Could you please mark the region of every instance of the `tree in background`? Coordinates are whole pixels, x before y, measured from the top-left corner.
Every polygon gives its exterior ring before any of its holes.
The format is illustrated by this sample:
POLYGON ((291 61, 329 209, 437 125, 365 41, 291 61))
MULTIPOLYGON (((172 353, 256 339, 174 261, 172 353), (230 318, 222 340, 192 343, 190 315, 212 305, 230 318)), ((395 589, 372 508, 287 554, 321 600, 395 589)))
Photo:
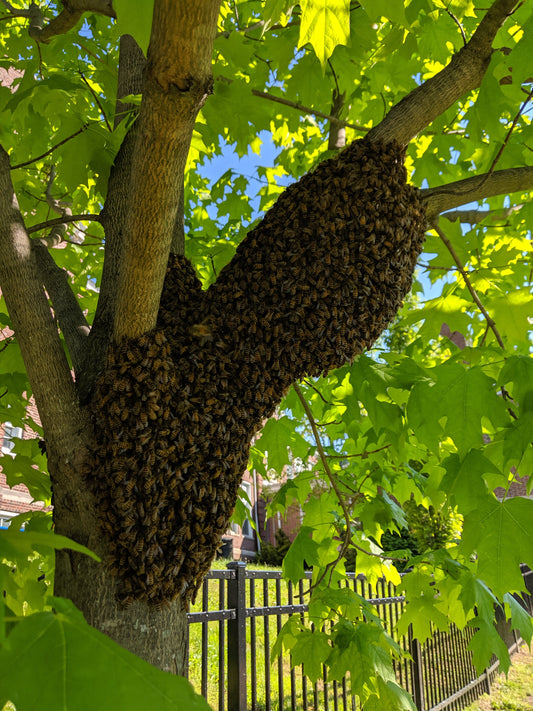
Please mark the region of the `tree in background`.
MULTIPOLYGON (((311 674, 325 662, 335 679, 350 670, 354 690, 368 707, 409 708, 411 703, 373 652, 375 642, 389 649, 391 640, 355 593, 335 591, 347 549, 358 550, 358 572, 400 580, 377 544, 385 530, 406 525, 397 502, 410 498, 438 507, 446 501, 465 518, 460 545, 429 553, 402 582, 410 602, 401 623, 423 639, 431 618, 438 627, 467 623, 478 609, 474 657, 483 667, 493 652, 508 654, 492 625, 493 602, 500 599, 526 636, 531 633, 510 592, 522 590, 521 561, 533 565, 531 500, 494 498, 493 490, 531 472, 531 241, 527 226, 531 208, 531 7, 514 0, 494 0, 489 7, 466 1, 357 2, 198 2, 81 0, 44 4, 2 1, 0 205, 0 285, 5 303, 1 323, 16 333, 2 353, 1 419, 21 424, 30 393, 38 406, 52 491, 55 536, 46 534, 47 518, 33 516, 24 535, 3 534, 5 603, 13 614, 35 612, 13 626, 2 651, 2 693, 26 709, 31 688, 15 659, 31 638, 41 669, 52 663, 58 679, 71 678, 45 645, 71 645, 80 655, 94 643, 117 655, 116 647, 88 627, 64 597, 74 602, 91 625, 163 671, 184 672, 186 613, 232 514, 253 436, 278 405, 292 415, 270 420, 252 451, 252 465, 282 471, 290 452, 311 464, 279 490, 273 509, 298 501, 304 506, 303 526, 283 563, 288 579, 300 577, 304 560, 314 566, 312 620, 337 620, 329 633, 293 618, 283 639, 311 674), (279 150, 273 166, 246 177, 229 168, 213 185, 201 168, 232 145, 239 155, 260 150, 262 130, 279 150), (416 264, 429 276, 413 284, 420 306, 400 313, 416 337, 399 352, 363 356, 393 319, 410 288, 416 264), (29 548, 57 547, 53 601, 23 576, 29 548), (314 446, 297 429, 303 420, 313 430, 314 446), (257 184, 261 217, 255 219, 251 199, 257 184), (412 460, 424 462, 420 472, 404 464, 412 460), (6 573, 18 560, 19 579, 6 573), (433 298, 422 300, 429 281, 433 298)), ((138 661, 136 681, 123 669, 131 709, 162 688, 157 708, 170 708, 169 697, 190 692, 138 661)), ((17 459, 5 467, 11 484, 22 478, 39 498, 46 498, 44 468, 36 444, 21 443, 17 459)), ((93 704, 96 679, 109 684, 109 670, 104 653, 91 655, 93 704)), ((82 709, 85 686, 77 678, 80 699, 70 702, 82 709)), ((117 701, 104 692, 100 709, 117 701)))

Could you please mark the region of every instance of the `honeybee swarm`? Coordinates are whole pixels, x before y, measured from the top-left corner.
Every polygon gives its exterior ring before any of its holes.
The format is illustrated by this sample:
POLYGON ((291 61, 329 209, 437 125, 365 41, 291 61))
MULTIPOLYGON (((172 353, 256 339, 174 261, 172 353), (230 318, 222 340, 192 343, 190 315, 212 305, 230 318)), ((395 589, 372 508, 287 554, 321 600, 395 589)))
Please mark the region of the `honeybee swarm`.
POLYGON ((119 578, 119 598, 124 604, 136 598, 158 606, 180 595, 186 603, 194 598, 229 521, 248 456, 250 440, 266 417, 270 416, 292 382, 306 375, 316 376, 343 365, 372 344, 394 316, 411 285, 412 274, 423 243, 425 216, 415 189, 407 185, 401 149, 394 144, 376 145, 363 140, 355 142, 339 156, 321 163, 315 171, 287 189, 257 227, 240 243, 235 256, 207 291, 203 291, 190 263, 183 257, 171 258, 162 296, 157 329, 136 340, 112 346, 105 373, 100 377, 93 403, 98 443, 92 475, 100 507, 102 526, 111 544, 111 568, 119 578))

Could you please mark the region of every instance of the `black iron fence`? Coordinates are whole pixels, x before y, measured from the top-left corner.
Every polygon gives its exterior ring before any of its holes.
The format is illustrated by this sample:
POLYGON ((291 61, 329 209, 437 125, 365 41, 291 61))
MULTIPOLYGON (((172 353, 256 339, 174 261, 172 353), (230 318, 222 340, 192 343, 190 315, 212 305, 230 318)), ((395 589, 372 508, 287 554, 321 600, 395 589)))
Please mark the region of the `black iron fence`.
MULTIPOLYGON (((203 585, 202 593, 193 611, 189 613, 189 679, 215 710, 222 711, 355 711, 360 707, 351 693, 349 677, 341 682, 329 680, 324 667, 322 680, 312 685, 300 668, 292 668, 288 655, 282 654, 271 663, 270 649, 288 616, 307 612, 307 604, 302 604, 305 579, 296 585, 283 581, 280 571, 248 570, 243 562, 228 563, 227 569, 210 571, 203 585)), ((347 584, 373 604, 389 632, 408 655, 395 665, 397 680, 413 697, 419 711, 459 711, 490 689, 498 670, 497 659, 480 675, 475 671, 468 645, 475 631, 470 626, 461 631, 454 626, 446 633, 438 631, 423 646, 410 634, 398 638, 393 629, 403 609, 404 598, 395 594, 395 587, 383 580, 372 586, 361 576, 351 575, 347 584)), ((521 641, 501 618, 497 628, 512 653, 521 641)), ((523 573, 530 595, 524 596, 523 603, 533 615, 533 572, 524 567, 523 573)))

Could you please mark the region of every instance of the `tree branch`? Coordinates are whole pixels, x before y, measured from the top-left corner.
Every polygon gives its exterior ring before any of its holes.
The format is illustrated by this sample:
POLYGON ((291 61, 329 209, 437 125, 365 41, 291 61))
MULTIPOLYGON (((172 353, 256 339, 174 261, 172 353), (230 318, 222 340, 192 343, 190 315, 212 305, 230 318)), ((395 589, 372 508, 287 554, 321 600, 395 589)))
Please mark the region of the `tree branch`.
POLYGON ((480 85, 489 63, 492 52, 492 43, 498 31, 517 4, 517 0, 495 0, 485 15, 468 43, 456 53, 446 67, 412 91, 390 110, 383 120, 369 132, 368 137, 373 141, 386 143, 394 140, 405 146, 436 118, 443 113, 461 97, 480 85))
POLYGON ((101 222, 101 216, 98 214, 85 213, 87 214, 66 215, 33 225, 27 228, 27 233, 31 234, 38 231, 51 228, 58 225, 76 222, 90 221, 101 222))
POLYGON ((339 487, 338 482, 329 465, 327 456, 323 448, 321 440, 315 420, 311 410, 302 392, 297 383, 293 383, 293 387, 303 407, 311 427, 317 448, 324 470, 337 497, 345 518, 346 528, 343 543, 336 559, 327 565, 321 577, 315 584, 315 586, 322 582, 329 569, 334 569, 337 564, 345 555, 351 543, 351 516, 343 495, 339 487))
POLYGON ((84 316, 78 300, 71 289, 66 271, 57 266, 46 245, 40 240, 32 241, 32 246, 43 283, 51 301, 58 324, 63 334, 70 354, 72 365, 77 376, 81 373, 85 357, 88 336, 91 329, 84 316))
POLYGON ((44 158, 49 155, 58 148, 74 138, 89 128, 90 125, 94 123, 99 123, 99 121, 92 121, 85 124, 78 130, 64 139, 53 145, 49 150, 44 153, 40 155, 18 164, 11 166, 10 170, 13 170, 25 167, 44 158))
POLYGON ((81 376, 77 382, 79 400, 83 403, 89 401, 96 377, 103 368, 114 323, 118 288, 123 257, 125 225, 129 209, 132 164, 139 127, 137 119, 138 109, 137 105, 121 102, 122 98, 131 95, 141 94, 143 77, 146 62, 143 52, 131 35, 123 35, 120 39, 117 97, 114 128, 116 128, 128 113, 134 117, 134 121, 125 136, 112 166, 108 184, 107 197, 99 219, 105 231, 104 247, 105 251, 98 303, 89 338, 86 363, 81 376))
POLYGON ((451 222, 458 222, 464 224, 476 225, 484 221, 488 221, 492 223, 497 223, 505 220, 514 213, 520 210, 524 204, 518 204, 505 209, 495 210, 490 210, 486 211, 478 209, 462 210, 454 210, 442 213, 441 217, 446 219, 451 222))
POLYGON ((338 118, 333 115, 322 112, 303 105, 298 102, 291 101, 287 99, 273 95, 267 92, 252 89, 252 94, 258 97, 266 99, 295 109, 303 113, 309 114, 330 121, 335 121, 341 126, 346 127, 365 132, 369 130, 368 128, 361 125, 339 120, 338 118))
MULTIPOLYGON (((344 148, 346 144, 346 131, 339 118, 345 103, 345 94, 337 88, 333 90, 331 113, 332 117, 329 128, 328 145, 328 150, 332 150, 344 148)), ((336 76, 333 71, 335 78, 336 81, 336 76)))
POLYGON ((132 163, 130 205, 124 235, 125 244, 114 326, 114 337, 138 336, 155 327, 159 305, 174 229, 180 206, 184 171, 197 113, 212 90, 212 51, 219 9, 219 0, 209 0, 191 5, 167 0, 156 0, 139 119, 138 136, 132 163))
POLYGON ((30 17, 30 25, 28 30, 31 37, 38 42, 47 43, 55 36, 60 34, 64 34, 74 27, 86 12, 96 13, 117 19, 112 4, 112 0, 62 0, 63 9, 60 13, 49 21, 45 26, 45 17, 37 6, 33 2, 29 9, 35 8, 33 18, 30 17))
POLYGON ((428 222, 433 222, 436 216, 441 213, 467 203, 482 200, 489 197, 533 190, 533 167, 522 167, 501 170, 469 178, 433 188, 420 190, 420 195, 425 204, 428 222))
POLYGON ((492 330, 500 347, 505 351, 505 346, 494 321, 489 314, 483 305, 477 293, 472 284, 466 271, 451 242, 446 236, 436 222, 433 227, 441 240, 445 245, 450 253, 456 265, 458 270, 463 278, 464 282, 474 301, 480 310, 484 317, 488 327, 492 330))
MULTIPOLYGON (((0 146, 0 284, 23 357, 51 455, 63 461, 76 459, 79 455, 79 435, 81 431, 83 418, 76 401, 76 396, 69 365, 61 344, 57 328, 45 295, 36 261, 11 182, 8 154, 0 146)), ((65 480, 66 491, 71 491, 71 485, 65 480)))

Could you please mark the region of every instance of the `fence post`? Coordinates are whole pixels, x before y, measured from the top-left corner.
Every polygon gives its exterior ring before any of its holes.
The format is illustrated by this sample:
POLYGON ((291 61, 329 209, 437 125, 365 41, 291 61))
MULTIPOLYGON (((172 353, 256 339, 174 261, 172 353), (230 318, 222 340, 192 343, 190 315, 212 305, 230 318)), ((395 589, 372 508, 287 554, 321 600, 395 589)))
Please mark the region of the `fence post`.
POLYGON ((413 635, 412 625, 409 626, 408 636, 410 652, 412 658, 411 669, 413 697, 416 707, 418 711, 426 711, 425 701, 424 686, 422 658, 422 651, 420 643, 413 635))
POLYGON ((228 620, 228 641, 227 648, 228 670, 228 711, 247 711, 246 652, 246 563, 239 561, 227 563, 227 568, 235 571, 235 577, 228 580, 228 608, 236 611, 235 619, 228 620))

